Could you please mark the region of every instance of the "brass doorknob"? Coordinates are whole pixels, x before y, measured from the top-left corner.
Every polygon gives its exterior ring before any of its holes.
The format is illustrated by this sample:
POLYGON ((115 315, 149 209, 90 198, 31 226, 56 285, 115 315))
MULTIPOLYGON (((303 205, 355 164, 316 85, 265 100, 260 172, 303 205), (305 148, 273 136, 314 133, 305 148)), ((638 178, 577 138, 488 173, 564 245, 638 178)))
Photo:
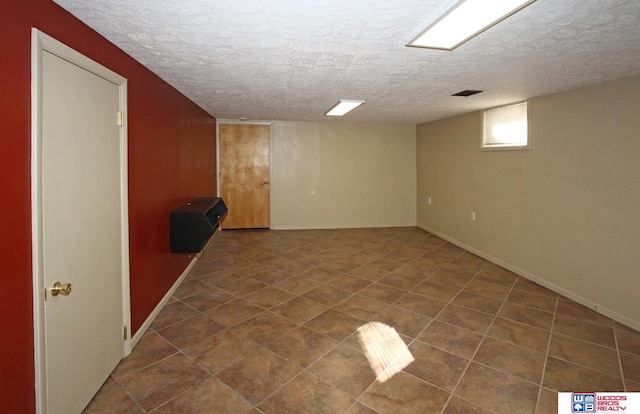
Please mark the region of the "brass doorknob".
POLYGON ((55 282, 52 286, 50 290, 52 296, 56 296, 59 294, 66 296, 70 295, 72 288, 72 287, 71 283, 68 283, 62 284, 59 282, 55 282))

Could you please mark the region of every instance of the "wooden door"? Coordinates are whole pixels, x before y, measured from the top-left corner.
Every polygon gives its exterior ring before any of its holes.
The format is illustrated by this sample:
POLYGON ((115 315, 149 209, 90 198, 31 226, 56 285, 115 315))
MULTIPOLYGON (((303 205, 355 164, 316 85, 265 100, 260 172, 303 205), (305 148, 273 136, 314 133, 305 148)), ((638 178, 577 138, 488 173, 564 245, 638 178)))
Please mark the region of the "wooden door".
POLYGON ((36 256, 41 263, 44 288, 44 359, 46 412, 51 414, 62 413, 78 413, 82 411, 124 355, 123 322, 123 279, 124 265, 123 192, 121 132, 118 120, 121 86, 45 50, 42 54, 42 131, 38 150, 41 154, 39 190, 41 194, 40 223, 41 245, 36 256), (70 284, 70 289, 56 294, 55 282, 70 284))
POLYGON ((220 165, 220 190, 221 196, 228 208, 228 214, 222 224, 225 229, 270 228, 270 138, 269 125, 221 124, 219 127, 220 165))

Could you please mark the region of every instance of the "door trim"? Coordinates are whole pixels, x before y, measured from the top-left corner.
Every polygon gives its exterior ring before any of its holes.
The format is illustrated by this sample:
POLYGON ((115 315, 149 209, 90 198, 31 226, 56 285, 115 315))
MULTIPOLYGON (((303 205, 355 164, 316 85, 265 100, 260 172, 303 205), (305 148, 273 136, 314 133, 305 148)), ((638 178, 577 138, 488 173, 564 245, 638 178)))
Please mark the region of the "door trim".
POLYGON ((128 200, 127 109, 127 79, 108 69, 35 28, 32 28, 31 56, 32 88, 31 129, 31 187, 32 249, 34 336, 35 385, 36 397, 36 412, 45 414, 47 410, 45 327, 44 307, 43 227, 42 216, 43 210, 42 189, 42 156, 41 152, 42 140, 42 66, 43 52, 47 51, 119 86, 119 110, 125 114, 120 132, 120 186, 122 281, 122 303, 123 327, 128 327, 128 334, 123 343, 123 357, 131 354, 131 338, 129 250, 128 200))

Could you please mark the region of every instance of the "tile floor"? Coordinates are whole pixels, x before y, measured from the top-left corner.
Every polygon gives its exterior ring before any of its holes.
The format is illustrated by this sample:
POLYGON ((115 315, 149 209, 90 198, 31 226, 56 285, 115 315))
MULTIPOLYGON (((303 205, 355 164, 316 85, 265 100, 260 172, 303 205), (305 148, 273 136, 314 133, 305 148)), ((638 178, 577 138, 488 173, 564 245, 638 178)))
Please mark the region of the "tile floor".
POLYGON ((381 229, 277 231, 224 231, 219 233, 129 357, 122 361, 84 412, 91 413, 445 413, 557 413, 556 391, 640 391, 640 334, 593 311, 416 228, 385 228, 381 229), (358 340, 355 329, 369 321, 381 321, 397 329, 416 360, 386 383, 377 383, 358 340))

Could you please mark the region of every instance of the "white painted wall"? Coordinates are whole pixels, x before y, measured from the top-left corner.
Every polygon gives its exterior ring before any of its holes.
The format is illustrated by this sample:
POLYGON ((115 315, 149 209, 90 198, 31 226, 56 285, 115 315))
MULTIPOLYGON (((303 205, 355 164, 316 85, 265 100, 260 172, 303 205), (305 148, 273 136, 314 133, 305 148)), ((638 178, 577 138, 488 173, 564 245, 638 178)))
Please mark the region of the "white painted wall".
POLYGON ((383 124, 288 122, 272 122, 271 134, 271 229, 301 229, 416 226, 416 167, 415 148, 416 126, 403 124, 383 124))
POLYGON ((420 125, 417 129, 417 221, 419 225, 621 322, 640 330, 640 253, 640 76, 532 99, 530 117, 531 151, 482 152, 478 150, 481 133, 481 111, 420 125), (471 212, 476 212, 476 221, 471 221, 471 212))

